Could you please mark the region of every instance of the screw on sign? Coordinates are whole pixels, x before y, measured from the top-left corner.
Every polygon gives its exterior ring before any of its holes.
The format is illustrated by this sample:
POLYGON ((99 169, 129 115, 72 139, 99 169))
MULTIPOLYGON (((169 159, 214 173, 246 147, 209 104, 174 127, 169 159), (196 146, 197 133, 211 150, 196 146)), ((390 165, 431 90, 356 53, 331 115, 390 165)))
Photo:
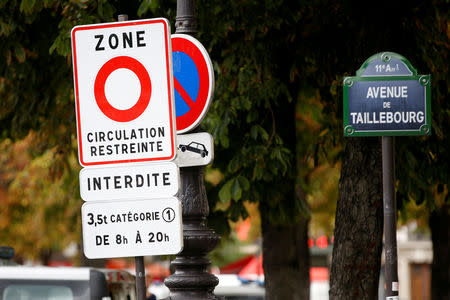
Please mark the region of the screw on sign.
POLYGON ((174 159, 176 154, 176 141, 175 108, 172 77, 172 54, 169 23, 164 18, 114 23, 110 23, 76 26, 72 31, 72 46, 74 73, 74 83, 79 154, 80 165, 87 166, 138 162, 167 161, 174 159))
POLYGON ((214 74, 212 64, 208 54, 206 50, 199 41, 189 35, 179 34, 174 34, 172 37, 172 45, 175 99, 177 133, 185 133, 195 128, 203 119, 209 107, 212 97, 214 89, 214 74))

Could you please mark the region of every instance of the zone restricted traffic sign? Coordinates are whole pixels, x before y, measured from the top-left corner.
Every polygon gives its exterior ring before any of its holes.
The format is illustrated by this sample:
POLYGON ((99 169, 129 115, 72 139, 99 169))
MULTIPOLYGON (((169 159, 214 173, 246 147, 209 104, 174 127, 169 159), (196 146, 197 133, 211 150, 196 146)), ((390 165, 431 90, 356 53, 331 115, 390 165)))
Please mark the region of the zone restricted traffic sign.
POLYGON ((179 134, 188 132, 198 126, 206 114, 212 99, 214 90, 214 73, 212 63, 206 50, 200 42, 191 36, 183 34, 173 34, 172 39, 173 63, 174 80, 176 117, 177 133, 179 134))
POLYGON ((169 161, 175 158, 176 150, 175 104, 173 91, 172 54, 169 23, 164 18, 134 21, 75 26, 71 33, 74 75, 74 81, 79 157, 80 165, 87 166, 140 162, 169 161))

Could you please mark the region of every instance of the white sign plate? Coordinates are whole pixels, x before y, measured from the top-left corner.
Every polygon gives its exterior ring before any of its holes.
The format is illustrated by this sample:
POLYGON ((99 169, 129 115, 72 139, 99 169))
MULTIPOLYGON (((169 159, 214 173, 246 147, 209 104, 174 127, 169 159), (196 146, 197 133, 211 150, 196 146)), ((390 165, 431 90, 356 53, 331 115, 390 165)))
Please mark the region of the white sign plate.
POLYGON ((158 163, 125 166, 98 168, 85 168, 80 171, 79 177, 81 198, 86 201, 112 200, 127 199, 139 199, 158 198, 176 195, 179 189, 180 183, 178 166, 171 161, 166 163, 158 163))
POLYGON ((179 167, 199 166, 206 165, 210 164, 213 160, 214 156, 214 143, 212 135, 203 131, 202 133, 197 133, 178 135, 177 137, 178 147, 178 153, 175 162, 179 167))
POLYGON ((182 250, 183 240, 181 214, 181 203, 177 198, 172 198, 145 200, 101 202, 85 202, 82 207, 82 225, 84 253, 89 259, 104 258, 159 255, 176 254, 182 250))
POLYGON ((176 156, 176 129, 175 122, 172 65, 172 55, 169 22, 165 19, 150 19, 145 20, 76 26, 72 31, 72 49, 79 157, 80 164, 84 166, 138 162, 170 161, 176 156))

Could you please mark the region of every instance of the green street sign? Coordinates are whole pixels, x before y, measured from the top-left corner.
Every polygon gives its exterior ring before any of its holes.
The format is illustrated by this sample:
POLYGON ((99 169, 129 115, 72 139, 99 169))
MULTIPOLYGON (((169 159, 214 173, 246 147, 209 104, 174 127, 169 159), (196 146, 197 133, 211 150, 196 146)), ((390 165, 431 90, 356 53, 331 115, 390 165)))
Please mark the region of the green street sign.
POLYGON ((346 77, 343 82, 344 106, 344 136, 350 137, 359 136, 388 136, 431 135, 431 94, 430 90, 431 80, 431 75, 418 75, 416 70, 407 59, 400 55, 392 52, 377 53, 365 61, 354 77, 346 77))

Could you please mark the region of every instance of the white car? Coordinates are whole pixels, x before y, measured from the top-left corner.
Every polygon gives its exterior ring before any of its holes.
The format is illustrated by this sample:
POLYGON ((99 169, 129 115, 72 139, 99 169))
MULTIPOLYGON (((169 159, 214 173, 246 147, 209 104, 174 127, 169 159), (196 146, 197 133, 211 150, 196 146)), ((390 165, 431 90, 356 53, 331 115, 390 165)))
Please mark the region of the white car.
POLYGON ((245 283, 241 281, 237 275, 231 274, 225 274, 223 275, 216 275, 219 279, 219 283, 216 287, 214 291, 215 295, 220 296, 225 296, 226 300, 265 300, 265 291, 264 287, 256 282, 251 282, 245 283))
POLYGON ((0 266, 0 299, 5 300, 82 300, 90 299, 95 300, 110 300, 121 299, 136 300, 135 284, 135 280, 133 276, 125 271, 109 270, 104 270, 89 268, 63 267, 36 267, 14 266, 0 266))

